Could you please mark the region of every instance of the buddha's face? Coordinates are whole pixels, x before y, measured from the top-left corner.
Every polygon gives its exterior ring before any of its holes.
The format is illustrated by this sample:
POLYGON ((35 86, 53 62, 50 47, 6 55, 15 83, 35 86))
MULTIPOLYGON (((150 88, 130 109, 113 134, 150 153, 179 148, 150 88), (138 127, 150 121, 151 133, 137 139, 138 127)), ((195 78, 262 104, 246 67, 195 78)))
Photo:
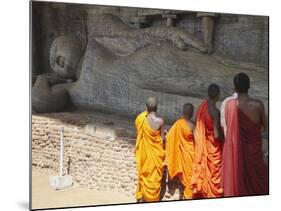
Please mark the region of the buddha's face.
POLYGON ((69 37, 63 36, 56 39, 55 39, 51 46, 50 53, 50 64, 54 72, 58 73, 60 76, 66 79, 71 79, 75 78, 79 62, 82 56, 83 52, 82 45, 80 41, 76 39, 69 37))

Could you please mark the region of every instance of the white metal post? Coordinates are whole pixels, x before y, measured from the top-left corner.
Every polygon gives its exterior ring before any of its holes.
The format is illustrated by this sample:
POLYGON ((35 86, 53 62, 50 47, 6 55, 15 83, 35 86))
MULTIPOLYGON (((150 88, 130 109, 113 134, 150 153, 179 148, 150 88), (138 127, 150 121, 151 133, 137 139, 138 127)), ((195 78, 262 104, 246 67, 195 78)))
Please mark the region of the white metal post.
POLYGON ((58 190, 72 186, 73 182, 73 180, 72 176, 68 175, 63 176, 63 163, 64 157, 63 159, 64 149, 64 129, 63 127, 58 130, 58 133, 60 133, 60 144, 59 167, 59 176, 50 176, 49 179, 49 186, 55 190, 58 190))
POLYGON ((63 176, 63 156, 64 142, 63 137, 64 139, 64 128, 60 128, 59 131, 61 136, 60 139, 60 176, 63 176))

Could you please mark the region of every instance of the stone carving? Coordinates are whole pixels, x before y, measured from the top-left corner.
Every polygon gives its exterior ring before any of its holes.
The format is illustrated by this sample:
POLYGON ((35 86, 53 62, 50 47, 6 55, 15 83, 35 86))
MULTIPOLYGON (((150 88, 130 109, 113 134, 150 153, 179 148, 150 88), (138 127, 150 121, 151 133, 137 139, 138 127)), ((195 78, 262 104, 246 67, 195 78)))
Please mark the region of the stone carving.
POLYGON ((195 48, 204 53, 208 51, 207 50, 203 42, 199 41, 196 37, 187 32, 175 27, 151 27, 136 29, 131 28, 124 23, 116 16, 110 14, 102 15, 97 15, 93 14, 88 16, 88 29, 90 38, 95 37, 97 41, 101 43, 111 50, 114 49, 119 48, 119 50, 123 49, 127 53, 132 53, 139 49, 147 46, 157 42, 158 43, 167 40, 171 42, 178 48, 181 50, 185 50, 188 46, 195 48))
POLYGON ((215 25, 214 21, 216 21, 213 19, 219 15, 212 13, 197 12, 197 17, 201 17, 202 19, 202 28, 204 41, 208 49, 208 53, 211 53, 213 48, 213 43, 214 25, 215 25))
POLYGON ((174 26, 175 25, 175 21, 173 21, 177 19, 177 15, 175 14, 164 14, 163 13, 162 18, 166 18, 167 20, 167 24, 166 22, 167 26, 174 26))
POLYGON ((66 90, 61 88, 62 89, 56 88, 58 89, 51 89, 49 85, 47 76, 45 75, 41 75, 39 76, 38 76, 36 81, 32 89, 32 111, 40 113, 45 112, 54 112, 63 110, 67 105, 69 102, 68 94, 66 90))
MULTIPOLYGON (((57 72, 64 77, 74 77, 74 71, 77 76, 75 82, 55 85, 50 88, 54 93, 64 89, 69 95, 71 103, 78 108, 83 109, 114 113, 128 117, 132 117, 144 108, 143 103, 145 98, 150 95, 157 96, 160 103, 159 109, 160 115, 165 117, 169 121, 173 121, 179 114, 184 103, 191 102, 196 106, 202 98, 206 97, 206 91, 209 84, 214 82, 219 84, 222 88, 222 98, 233 93, 232 79, 234 74, 242 71, 248 73, 252 80, 252 94, 260 98, 266 103, 268 98, 268 88, 266 70, 256 71, 255 67, 251 69, 247 69, 242 65, 237 64, 233 66, 212 55, 204 54, 210 49, 205 44, 194 36, 178 28, 165 26, 161 27, 151 27, 135 29, 131 28, 123 22, 118 17, 111 14, 93 14, 89 12, 87 20, 87 38, 88 42, 86 48, 81 50, 80 45, 75 43, 74 47, 65 48, 70 56, 65 58, 75 58, 69 66, 62 66, 66 61, 57 54, 52 55, 57 66, 57 72), (84 50, 83 59, 77 59, 84 50), (78 67, 81 63, 81 73, 78 67)), ((40 104, 35 104, 32 98, 32 106, 39 112, 47 112, 63 110, 62 106, 58 108, 55 104, 47 109, 43 106, 39 109, 40 104)), ((41 100, 39 90, 34 86, 32 94, 41 100)), ((60 103, 66 105, 66 98, 59 98, 60 103)), ((57 39, 52 46, 61 47, 57 39)), ((68 40, 68 37, 57 38, 63 40, 68 40)), ((42 83, 40 79, 35 85, 42 83)))
POLYGON ((79 40, 79 39, 73 37, 61 36, 54 40, 54 41, 51 46, 50 51, 50 65, 54 72, 61 76, 63 78, 67 79, 71 79, 75 78, 78 71, 76 71, 82 67, 79 67, 79 66, 83 53, 83 49, 84 51, 82 44, 79 40))

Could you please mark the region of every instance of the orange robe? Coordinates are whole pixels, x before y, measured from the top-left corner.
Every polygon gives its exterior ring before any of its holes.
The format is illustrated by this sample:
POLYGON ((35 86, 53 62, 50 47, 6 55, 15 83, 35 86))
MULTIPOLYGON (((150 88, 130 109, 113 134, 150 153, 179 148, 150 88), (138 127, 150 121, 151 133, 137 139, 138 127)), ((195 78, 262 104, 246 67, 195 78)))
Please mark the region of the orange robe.
POLYGON ((146 111, 137 116, 135 121, 136 131, 137 129, 136 152, 136 160, 137 164, 138 178, 136 194, 136 199, 143 199, 148 202, 153 201, 160 201, 161 182, 163 174, 164 166, 164 154, 163 143, 160 131, 156 131, 152 129, 147 121, 147 113, 146 111))
POLYGON ((196 128, 195 145, 194 168, 192 181, 193 187, 193 193, 198 196, 206 198, 221 197, 223 190, 220 185, 221 173, 222 149, 222 141, 214 138, 213 121, 208 111, 208 101, 204 100, 199 107, 196 116, 196 128))
POLYGON ((193 133, 187 122, 184 118, 181 118, 175 122, 169 131, 166 137, 167 142, 166 145, 166 160, 168 168, 169 175, 172 180, 176 176, 178 177, 181 183, 184 187, 184 199, 192 199, 193 194, 192 193, 192 186, 191 182, 192 176, 192 168, 194 157, 194 140, 193 133))

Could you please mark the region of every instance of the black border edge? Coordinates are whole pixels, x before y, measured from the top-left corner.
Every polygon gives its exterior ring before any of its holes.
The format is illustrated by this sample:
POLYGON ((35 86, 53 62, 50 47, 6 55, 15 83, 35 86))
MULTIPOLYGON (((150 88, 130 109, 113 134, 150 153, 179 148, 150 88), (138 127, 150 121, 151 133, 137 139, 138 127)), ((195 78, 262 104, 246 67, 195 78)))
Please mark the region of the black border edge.
POLYGON ((32 19, 32 0, 30 0, 29 3, 29 206, 28 204, 29 210, 32 210, 32 105, 31 101, 32 97, 32 55, 32 26, 33 28, 32 19))

